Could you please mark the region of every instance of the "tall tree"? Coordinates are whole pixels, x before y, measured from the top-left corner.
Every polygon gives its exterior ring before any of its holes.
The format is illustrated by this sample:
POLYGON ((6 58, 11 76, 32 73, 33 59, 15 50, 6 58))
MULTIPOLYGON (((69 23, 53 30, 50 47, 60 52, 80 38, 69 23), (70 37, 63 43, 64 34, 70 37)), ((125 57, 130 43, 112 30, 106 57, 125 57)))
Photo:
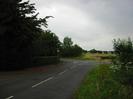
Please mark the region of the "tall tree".
POLYGON ((47 30, 41 33, 39 38, 36 40, 35 40, 34 44, 34 48, 32 49, 36 49, 34 51, 35 56, 57 56, 58 54, 58 53, 60 46, 60 42, 58 38, 55 34, 56 33, 54 33, 49 30, 47 30))
POLYGON ((73 45, 73 42, 71 38, 67 37, 65 37, 63 41, 62 47, 61 50, 61 55, 64 57, 72 57, 81 55, 83 51, 83 49, 79 46, 77 44, 73 45))
POLYGON ((66 48, 72 47, 73 43, 71 39, 72 38, 66 37, 65 37, 63 41, 63 46, 66 48))
POLYGON ((26 63, 30 62, 31 56, 31 47, 33 40, 37 37, 38 33, 42 32, 41 26, 43 25, 46 27, 47 27, 47 23, 46 19, 52 16, 48 16, 42 19, 40 18, 38 19, 37 17, 38 13, 36 13, 36 10, 34 6, 36 4, 30 4, 29 1, 23 2, 21 1, 23 0, 1 0, 0 3, 0 42, 0 66, 4 66, 1 68, 5 68, 5 66, 9 66, 7 67, 11 68, 16 65, 17 67, 19 63, 19 67, 20 66, 23 64, 28 64, 26 63))

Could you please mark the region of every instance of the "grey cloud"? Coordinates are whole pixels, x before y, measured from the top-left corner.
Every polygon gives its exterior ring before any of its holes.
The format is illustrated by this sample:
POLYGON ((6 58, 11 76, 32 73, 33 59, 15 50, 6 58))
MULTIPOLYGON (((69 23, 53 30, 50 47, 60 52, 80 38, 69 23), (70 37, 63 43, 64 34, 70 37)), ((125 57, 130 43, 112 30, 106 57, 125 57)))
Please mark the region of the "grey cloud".
POLYGON ((47 15, 52 15, 56 18, 49 20, 49 28, 57 34, 61 40, 62 40, 64 36, 70 36, 76 43, 80 44, 83 48, 88 49, 95 48, 103 50, 112 50, 112 40, 115 38, 126 38, 130 36, 131 38, 133 35, 133 27, 132 29, 133 23, 133 0, 31 0, 31 2, 35 2, 36 3, 36 7, 40 13, 40 17, 44 17, 47 15))

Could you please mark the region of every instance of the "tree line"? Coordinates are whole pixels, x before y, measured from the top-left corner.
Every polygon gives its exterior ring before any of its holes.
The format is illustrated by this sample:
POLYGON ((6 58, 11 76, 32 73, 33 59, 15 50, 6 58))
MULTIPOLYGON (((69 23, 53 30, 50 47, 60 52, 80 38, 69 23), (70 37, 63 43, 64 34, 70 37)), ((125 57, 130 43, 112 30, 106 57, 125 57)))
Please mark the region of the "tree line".
POLYGON ((38 18, 38 14, 40 14, 36 12, 35 4, 31 4, 29 1, 17 0, 1 0, 0 3, 0 69, 6 69, 23 68, 28 66, 28 65, 33 63, 33 59, 34 57, 47 56, 57 56, 62 55, 64 56, 67 51, 64 52, 63 50, 68 49, 66 50, 71 49, 70 51, 74 50, 74 48, 77 49, 82 49, 77 45, 66 47, 64 46, 68 46, 65 44, 60 42, 57 35, 51 31, 46 29, 48 26, 47 19, 52 18, 52 16, 47 16, 43 18, 38 18), (42 26, 46 27, 45 28, 45 30, 42 29, 42 26))
POLYGON ((62 44, 61 45, 61 50, 60 48, 61 54, 61 56, 66 57, 73 57, 78 56, 82 54, 83 50, 79 45, 75 44, 73 44, 73 42, 71 38, 69 37, 65 37, 62 44))
POLYGON ((46 19, 47 19, 51 16, 48 16, 44 18, 36 18, 38 17, 38 13, 36 13, 35 4, 32 4, 28 1, 24 2, 21 0, 3 0, 5 1, 0 1, 0 32, 1 30, 0 37, 0 65, 2 69, 9 68, 19 68, 22 66, 27 65, 31 63, 32 59, 33 52, 32 47, 34 41, 39 38, 39 37, 44 30, 42 30, 41 26, 47 27, 48 24, 47 23, 46 19))

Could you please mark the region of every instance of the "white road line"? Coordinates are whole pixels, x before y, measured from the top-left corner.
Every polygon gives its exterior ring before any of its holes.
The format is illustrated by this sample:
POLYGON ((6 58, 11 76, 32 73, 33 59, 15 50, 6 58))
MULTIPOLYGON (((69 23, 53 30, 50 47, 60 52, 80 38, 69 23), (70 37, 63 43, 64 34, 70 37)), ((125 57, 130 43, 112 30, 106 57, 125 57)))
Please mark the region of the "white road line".
POLYGON ((52 79, 53 79, 53 77, 49 77, 49 78, 42 81, 32 86, 32 88, 36 87, 52 79))
POLYGON ((59 75, 65 74, 64 73, 68 70, 64 70, 64 71, 59 73, 59 75))
POLYGON ((4 99, 10 99, 14 97, 15 96, 11 96, 6 98, 4 99))

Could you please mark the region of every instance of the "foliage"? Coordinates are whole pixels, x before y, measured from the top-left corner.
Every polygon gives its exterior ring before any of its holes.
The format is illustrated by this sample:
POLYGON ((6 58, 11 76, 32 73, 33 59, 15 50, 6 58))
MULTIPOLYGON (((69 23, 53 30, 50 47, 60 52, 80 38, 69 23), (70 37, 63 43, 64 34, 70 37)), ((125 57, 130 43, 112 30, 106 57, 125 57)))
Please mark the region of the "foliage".
POLYGON ((93 53, 97 53, 97 50, 96 49, 92 49, 88 52, 93 53))
POLYGON ((34 56, 57 56, 59 54, 60 42, 57 36, 49 30, 47 30, 41 33, 40 34, 37 40, 35 40, 33 46, 34 52, 34 56))
POLYGON ((73 43, 74 42, 70 39, 72 38, 66 37, 65 37, 63 41, 63 46, 64 48, 68 48, 72 47, 73 43))
POLYGON ((110 71, 109 64, 102 64, 98 66, 89 72, 86 76, 84 80, 79 88, 76 92, 74 96, 74 99, 133 99, 133 95, 132 91, 133 89, 129 89, 128 87, 124 86, 118 82, 117 83, 114 79, 113 81, 112 75, 112 71, 110 71))
POLYGON ((92 49, 88 52, 93 53, 103 53, 108 54, 109 53, 114 54, 114 51, 102 51, 100 50, 92 49))
POLYGON ((113 64, 112 68, 114 72, 114 79, 125 85, 130 86, 132 86, 133 88, 133 43, 130 38, 128 40, 124 40, 118 39, 119 40, 114 40, 114 51, 115 49, 116 59, 114 61, 114 66, 113 64))
POLYGON ((32 51, 31 47, 32 43, 39 33, 43 31, 41 28, 42 24, 43 25, 46 27, 47 27, 47 23, 46 19, 50 17, 51 16, 48 16, 42 19, 41 18, 37 18, 38 14, 37 12, 36 14, 36 8, 35 10, 34 4, 30 4, 29 1, 24 2, 21 0, 1 0, 0 3, 0 63, 1 67, 0 68, 6 69, 7 68, 11 69, 12 67, 15 68, 21 68, 21 65, 25 65, 31 63, 32 51))
POLYGON ((83 51, 81 47, 79 45, 75 44, 73 47, 73 55, 76 56, 80 56, 81 55, 83 51))
POLYGON ((73 40, 72 42, 71 38, 67 37, 65 37, 63 41, 63 43, 60 50, 61 50, 61 55, 64 57, 72 57, 81 55, 83 51, 81 47, 77 45, 78 44, 73 45, 73 40))

